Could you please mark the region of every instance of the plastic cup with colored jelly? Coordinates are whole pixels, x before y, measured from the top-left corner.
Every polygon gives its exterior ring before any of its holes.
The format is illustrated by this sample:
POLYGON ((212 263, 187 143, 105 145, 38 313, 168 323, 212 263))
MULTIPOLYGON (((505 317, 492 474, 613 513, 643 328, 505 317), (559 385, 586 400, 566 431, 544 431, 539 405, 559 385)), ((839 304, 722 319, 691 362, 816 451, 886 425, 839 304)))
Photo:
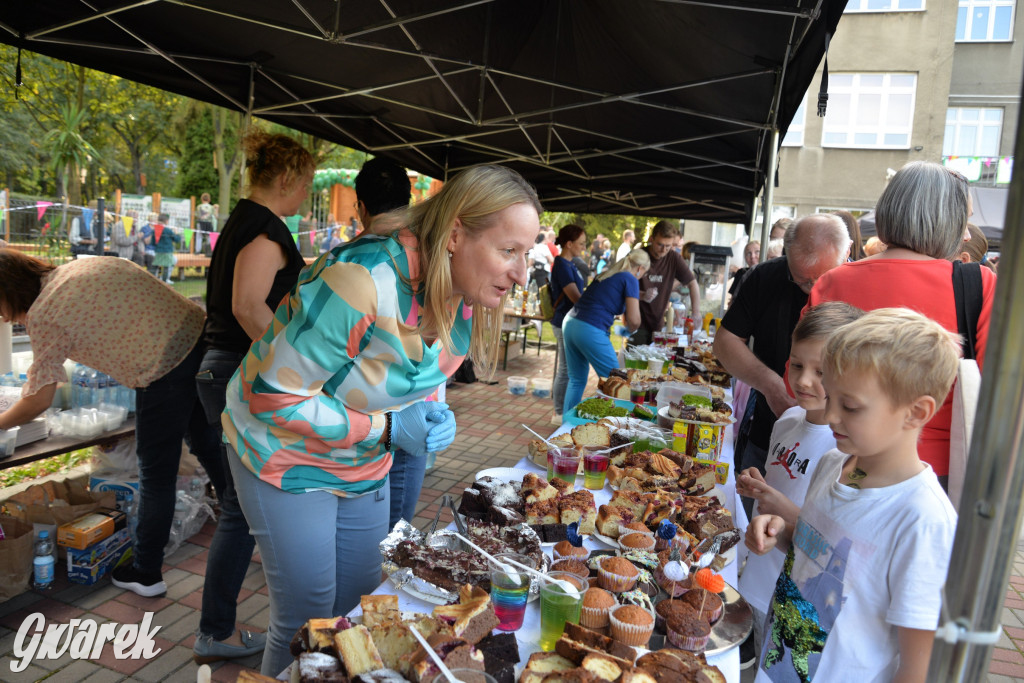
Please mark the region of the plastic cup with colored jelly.
POLYGON ((575 594, 567 592, 565 588, 559 584, 546 582, 542 583, 540 590, 541 614, 541 629, 539 645, 544 652, 553 651, 557 642, 561 638, 566 623, 578 623, 580 618, 583 594, 586 589, 585 583, 579 576, 566 572, 549 572, 549 577, 570 583, 578 590, 575 594))
POLYGON ((580 457, 579 451, 573 448, 549 449, 549 461, 551 466, 553 477, 563 480, 570 484, 570 490, 575 489, 575 480, 578 472, 580 457))
POLYGON ((647 388, 644 382, 635 381, 630 384, 630 399, 632 403, 639 404, 643 404, 645 401, 647 388))
MULTIPOLYGON (((499 623, 497 629, 503 631, 515 631, 522 627, 531 585, 531 576, 514 565, 505 564, 502 568, 491 562, 491 600, 499 623)), ((530 557, 514 553, 501 553, 494 557, 503 562, 511 560, 527 566, 536 567, 536 562, 530 557)))
POLYGON ((584 488, 591 490, 599 490, 603 488, 605 484, 606 474, 610 461, 610 454, 606 452, 605 453, 584 451, 583 455, 584 461, 584 488))

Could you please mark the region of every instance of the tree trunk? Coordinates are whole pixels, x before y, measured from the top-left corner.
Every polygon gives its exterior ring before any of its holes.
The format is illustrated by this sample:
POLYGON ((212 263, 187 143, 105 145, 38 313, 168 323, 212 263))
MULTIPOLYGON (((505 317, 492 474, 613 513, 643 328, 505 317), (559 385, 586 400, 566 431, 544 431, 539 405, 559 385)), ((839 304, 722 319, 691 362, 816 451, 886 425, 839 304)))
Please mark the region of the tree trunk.
POLYGON ((214 146, 214 153, 219 182, 218 201, 219 206, 218 225, 222 225, 229 212, 232 180, 235 173, 239 168, 243 158, 240 147, 240 140, 236 141, 231 150, 229 158, 227 147, 227 136, 228 110, 218 107, 213 110, 212 114, 214 146))

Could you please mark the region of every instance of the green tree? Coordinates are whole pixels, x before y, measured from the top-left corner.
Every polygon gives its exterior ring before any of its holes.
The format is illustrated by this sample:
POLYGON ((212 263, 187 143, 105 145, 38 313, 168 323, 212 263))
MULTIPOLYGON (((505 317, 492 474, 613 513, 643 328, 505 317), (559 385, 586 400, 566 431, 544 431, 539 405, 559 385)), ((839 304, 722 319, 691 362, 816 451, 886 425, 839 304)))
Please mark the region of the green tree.
POLYGON ((176 195, 183 197, 200 197, 204 191, 217 196, 220 180, 214 166, 213 143, 213 120, 212 107, 192 102, 187 108, 187 113, 181 129, 180 150, 178 157, 178 172, 176 186, 176 195))
POLYGON ((81 127, 88 113, 73 104, 66 104, 61 111, 61 116, 54 127, 47 132, 43 140, 51 155, 52 163, 59 179, 59 184, 64 187, 69 187, 69 201, 73 204, 79 204, 81 200, 79 183, 77 182, 79 169, 88 165, 91 158, 98 158, 99 154, 91 144, 82 136, 81 127), (70 178, 71 184, 66 183, 70 178))

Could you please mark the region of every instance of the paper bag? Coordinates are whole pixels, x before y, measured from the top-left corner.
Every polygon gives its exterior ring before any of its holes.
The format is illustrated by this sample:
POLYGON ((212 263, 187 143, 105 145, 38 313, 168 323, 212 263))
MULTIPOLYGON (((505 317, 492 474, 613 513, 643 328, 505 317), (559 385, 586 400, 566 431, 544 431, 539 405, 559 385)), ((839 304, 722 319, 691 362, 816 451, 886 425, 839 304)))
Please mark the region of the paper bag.
POLYGON ((0 525, 3 529, 5 537, 0 543, 0 600, 8 600, 28 590, 33 570, 34 540, 32 524, 9 516, 0 516, 0 525))

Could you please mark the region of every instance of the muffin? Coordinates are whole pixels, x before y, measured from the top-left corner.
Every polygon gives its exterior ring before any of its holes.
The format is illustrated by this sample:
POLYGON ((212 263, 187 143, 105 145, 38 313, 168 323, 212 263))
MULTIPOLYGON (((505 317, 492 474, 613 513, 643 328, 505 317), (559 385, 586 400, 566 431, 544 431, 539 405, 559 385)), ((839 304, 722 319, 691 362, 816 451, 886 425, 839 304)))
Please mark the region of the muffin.
POLYGON ((590 571, 585 562, 578 559, 562 559, 552 563, 550 570, 554 572, 561 571, 571 573, 586 581, 590 574, 590 571))
POLYGON ((567 540, 563 540, 553 546, 553 560, 556 562, 563 559, 576 559, 584 561, 589 557, 590 552, 587 548, 574 546, 567 540))
MULTIPOLYGON (((687 574, 686 578, 680 581, 672 581, 664 574, 664 568, 667 562, 660 562, 660 566, 654 573, 654 577, 657 583, 670 597, 675 598, 682 596, 692 587, 692 575, 687 574)), ((659 553, 659 561, 661 558, 661 553, 659 553)), ((664 551, 667 555, 668 551, 664 551)))
POLYGON ((675 647, 686 650, 701 652, 707 645, 711 631, 710 623, 692 613, 688 615, 675 615, 668 620, 666 629, 668 642, 675 647))
POLYGON ((667 631, 667 622, 675 617, 682 617, 686 616, 696 618, 699 616, 696 609, 684 601, 675 599, 666 599, 659 601, 655 607, 655 626, 657 630, 663 633, 667 631))
POLYGON ((650 612, 636 605, 621 605, 610 612, 609 618, 610 622, 610 634, 612 638, 626 645, 637 647, 646 647, 654 629, 654 617, 650 612))
POLYGON ((683 595, 681 599, 689 604, 700 612, 701 617, 713 624, 720 618, 723 611, 724 603, 720 596, 700 588, 693 587, 683 595))
POLYGON ((654 549, 655 541, 652 536, 638 532, 631 532, 619 537, 619 543, 621 548, 626 551, 635 550, 639 550, 650 551, 654 549))
POLYGON ((635 521, 636 522, 624 523, 620 523, 618 527, 619 535, 620 537, 630 533, 637 532, 652 536, 654 536, 654 532, 649 529, 643 522, 635 521))
POLYGON ((626 559, 619 557, 606 557, 600 562, 598 574, 599 585, 606 590, 619 593, 631 590, 635 587, 639 573, 636 567, 626 559))
POLYGON ((603 628, 609 626, 609 612, 617 603, 615 597, 606 590, 599 588, 591 588, 583 595, 580 624, 588 628, 603 628))

